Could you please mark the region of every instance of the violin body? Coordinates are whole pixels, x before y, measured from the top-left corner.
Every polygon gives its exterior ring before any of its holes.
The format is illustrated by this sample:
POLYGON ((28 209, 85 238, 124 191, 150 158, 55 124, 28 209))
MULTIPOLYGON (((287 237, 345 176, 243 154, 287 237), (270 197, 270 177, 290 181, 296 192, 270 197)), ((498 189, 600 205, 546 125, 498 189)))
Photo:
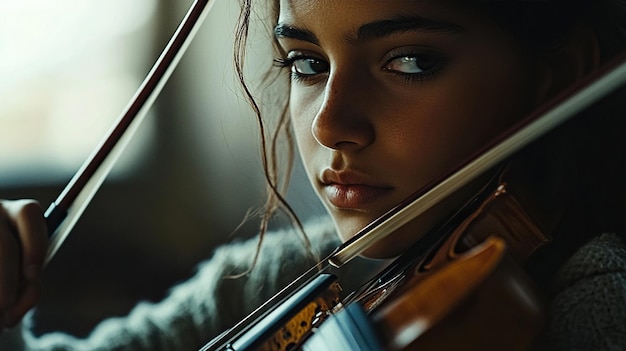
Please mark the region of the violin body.
POLYGON ((333 317, 336 321, 329 320, 305 342, 303 350, 332 350, 339 346, 341 350, 369 350, 373 351, 410 350, 444 350, 455 349, 476 350, 528 350, 545 323, 545 309, 540 296, 520 267, 508 257, 503 239, 492 237, 468 253, 412 286, 367 316, 364 309, 356 310, 356 306, 363 307, 356 302, 333 317))
MULTIPOLYGON (((423 350, 460 348, 472 350, 496 349, 519 350, 529 349, 545 324, 546 316, 543 298, 523 269, 521 265, 530 254, 550 240, 524 211, 515 197, 507 191, 505 184, 500 184, 450 235, 415 264, 401 273, 391 273, 395 280, 404 280, 364 294, 358 300, 368 314, 372 332, 376 333, 381 344, 381 350, 423 350)), ((312 338, 328 339, 321 329, 312 338)))
POLYGON ((529 255, 550 240, 536 223, 528 216, 514 196, 508 192, 505 183, 498 182, 497 188, 468 206, 458 214, 463 219, 450 231, 428 233, 436 242, 420 254, 411 249, 389 267, 349 301, 337 302, 340 288, 333 278, 323 274, 310 282, 265 317, 256 322, 244 333, 218 349, 231 351, 248 350, 286 351, 291 350, 368 350, 372 351, 449 349, 458 348, 473 350, 493 349, 524 350, 529 349, 545 324, 546 316, 543 298, 521 267, 529 255))
POLYGON ((380 331, 381 337, 386 343, 385 350, 428 350, 462 348, 468 350, 501 349, 514 350, 527 350, 544 325, 545 317, 543 302, 530 280, 508 254, 504 240, 491 236, 487 241, 469 251, 453 262, 439 269, 378 310, 371 317, 376 330, 380 331))

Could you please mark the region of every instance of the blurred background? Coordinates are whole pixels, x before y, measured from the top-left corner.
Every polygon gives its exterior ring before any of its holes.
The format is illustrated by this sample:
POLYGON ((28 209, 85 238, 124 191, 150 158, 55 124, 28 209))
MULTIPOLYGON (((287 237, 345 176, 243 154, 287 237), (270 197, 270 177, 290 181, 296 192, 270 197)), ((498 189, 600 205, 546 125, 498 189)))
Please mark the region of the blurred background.
MULTIPOLYGON (((196 264, 210 255, 214 247, 228 239, 249 209, 261 207, 265 195, 255 119, 241 93, 233 72, 232 49, 233 32, 239 9, 237 0, 218 0, 133 141, 44 273, 45 293, 37 314, 40 331, 62 330, 78 336, 84 336, 104 317, 123 315, 139 300, 159 301, 171 285, 190 276, 196 264)), ((45 207, 52 202, 103 137, 130 99, 191 5, 192 0, 0 0, 0 198, 35 198, 45 207)), ((299 213, 315 214, 322 211, 298 167, 290 196, 299 213)), ((251 54, 258 67, 251 67, 251 74, 258 74, 271 65, 273 58, 261 46, 251 54)), ((257 221, 251 219, 236 234, 237 238, 256 231, 257 221)), ((266 42, 264 35, 252 41, 266 42)))

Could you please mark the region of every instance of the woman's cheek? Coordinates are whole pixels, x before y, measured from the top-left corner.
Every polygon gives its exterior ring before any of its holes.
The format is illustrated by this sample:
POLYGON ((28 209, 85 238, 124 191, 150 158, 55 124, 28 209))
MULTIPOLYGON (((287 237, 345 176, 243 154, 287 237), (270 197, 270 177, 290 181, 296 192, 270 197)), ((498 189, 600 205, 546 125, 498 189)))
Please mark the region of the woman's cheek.
POLYGON ((319 110, 319 104, 316 102, 321 99, 312 87, 302 88, 293 88, 290 97, 290 103, 289 107, 291 122, 298 142, 301 148, 307 143, 314 141, 311 131, 312 124, 319 110))

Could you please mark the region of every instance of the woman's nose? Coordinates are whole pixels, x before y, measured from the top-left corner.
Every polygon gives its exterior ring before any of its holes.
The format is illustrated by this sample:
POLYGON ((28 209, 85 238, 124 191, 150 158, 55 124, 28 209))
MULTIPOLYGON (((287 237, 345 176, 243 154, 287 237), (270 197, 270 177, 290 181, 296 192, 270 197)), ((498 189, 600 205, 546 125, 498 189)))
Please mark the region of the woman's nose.
POLYGON ((312 133, 319 144, 331 149, 343 151, 356 151, 369 145, 375 140, 375 130, 368 111, 368 105, 373 101, 368 101, 367 85, 360 79, 352 79, 347 76, 331 76, 328 81, 320 108, 312 123, 312 133))

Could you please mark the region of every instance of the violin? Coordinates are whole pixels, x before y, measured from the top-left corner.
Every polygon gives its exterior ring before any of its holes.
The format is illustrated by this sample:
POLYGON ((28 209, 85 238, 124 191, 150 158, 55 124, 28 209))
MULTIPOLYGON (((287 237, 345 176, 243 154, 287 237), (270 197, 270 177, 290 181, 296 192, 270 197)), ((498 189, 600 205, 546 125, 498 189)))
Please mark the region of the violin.
POLYGON ((463 348, 468 349, 528 349, 533 339, 540 331, 546 319, 542 296, 522 269, 521 264, 530 254, 551 240, 525 212, 503 181, 497 179, 453 216, 444 222, 371 281, 340 302, 338 282, 327 273, 318 276, 243 334, 222 345, 209 344, 201 350, 328 350, 406 350, 463 348), (489 228, 488 233, 499 233, 486 236, 484 228, 489 228))
MULTIPOLYGON (((340 298, 341 287, 332 275, 310 271, 232 328, 205 346, 202 350, 288 350, 293 349, 318 350, 341 344, 347 349, 400 350, 434 347, 440 348, 451 347, 483 348, 489 346, 517 345, 522 349, 528 348, 542 328, 546 314, 540 295, 520 266, 535 251, 551 239, 522 207, 504 178, 498 177, 470 202, 416 244, 378 277, 347 298, 340 298), (489 307, 495 299, 499 306, 498 310, 489 307), (485 232, 484 227, 495 228, 495 232, 485 232), (493 321, 492 325, 481 324, 485 320, 493 321), (498 329, 497 338, 489 334, 498 329), (512 331, 508 335, 499 330, 512 331)), ((495 167, 511 155, 624 83, 626 75, 626 63, 615 64, 571 89, 488 144, 467 160, 421 189, 364 229, 330 255, 323 265, 340 266, 379 240, 480 175, 495 167)), ((110 135, 80 170, 45 214, 53 239, 47 259, 52 257, 105 176, 124 142, 136 127, 136 116, 142 116, 160 89, 209 8, 208 1, 196 0, 179 29, 110 135)))

